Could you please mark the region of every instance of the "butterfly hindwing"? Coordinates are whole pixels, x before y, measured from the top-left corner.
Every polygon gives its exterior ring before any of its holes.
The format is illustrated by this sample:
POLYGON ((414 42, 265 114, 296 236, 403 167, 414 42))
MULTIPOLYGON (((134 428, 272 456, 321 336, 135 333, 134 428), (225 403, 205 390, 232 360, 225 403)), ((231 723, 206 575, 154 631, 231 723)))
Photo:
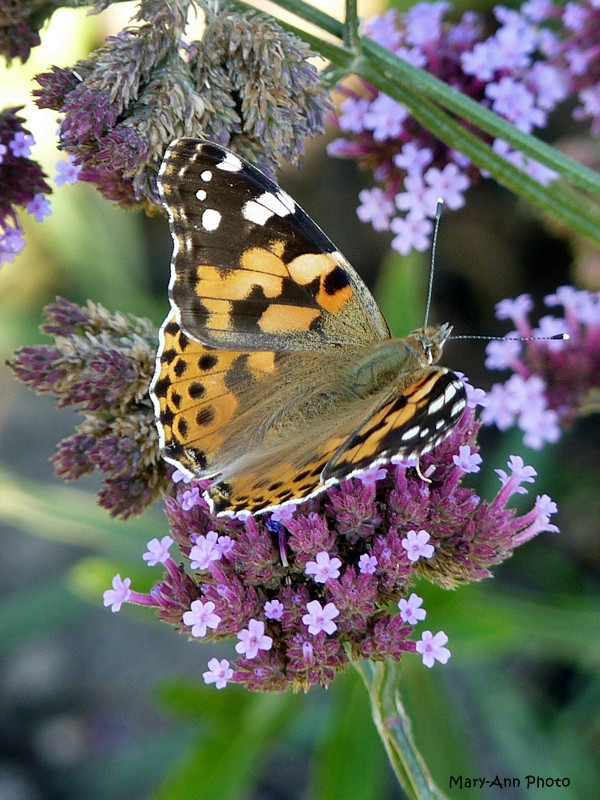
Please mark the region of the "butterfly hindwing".
POLYGON ((432 367, 411 373, 411 383, 402 391, 397 391, 379 407, 370 414, 367 420, 352 433, 328 462, 323 471, 323 480, 342 480, 353 472, 388 460, 395 455, 404 459, 417 458, 432 449, 445 439, 461 417, 466 406, 466 392, 464 382, 450 371, 442 367, 432 367))

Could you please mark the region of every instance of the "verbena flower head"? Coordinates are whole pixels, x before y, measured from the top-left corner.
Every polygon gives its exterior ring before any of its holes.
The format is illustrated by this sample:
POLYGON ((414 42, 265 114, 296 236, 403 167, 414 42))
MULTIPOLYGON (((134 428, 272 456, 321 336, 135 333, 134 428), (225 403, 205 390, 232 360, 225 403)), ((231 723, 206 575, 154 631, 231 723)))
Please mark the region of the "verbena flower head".
MULTIPOLYGON (((444 2, 427 3, 422 2, 403 14, 391 10, 381 17, 374 17, 365 24, 365 34, 413 65, 424 69, 480 104, 491 109, 527 133, 545 126, 548 114, 568 93, 568 82, 562 68, 544 63, 541 52, 546 33, 515 12, 496 6, 497 30, 488 37, 483 20, 467 11, 458 23, 443 22, 451 4, 444 2)), ((331 143, 328 151, 333 155, 356 159, 362 167, 371 170, 379 186, 361 191, 358 215, 363 222, 371 222, 376 230, 391 230, 395 235, 391 246, 403 255, 414 249, 420 251, 429 248, 437 200, 441 196, 451 210, 464 205, 464 192, 480 175, 478 169, 462 154, 450 148, 417 122, 405 106, 363 81, 361 85, 338 87, 344 98, 335 121, 344 136, 331 143)), ((503 141, 488 139, 495 149, 545 185, 554 179, 554 173, 511 150, 503 141)))
POLYGON ((41 330, 55 339, 54 344, 25 347, 15 353, 10 364, 16 376, 38 393, 48 393, 56 397, 56 406, 78 408, 84 415, 84 420, 77 428, 77 432, 60 442, 52 459, 56 473, 65 480, 72 480, 97 471, 105 477, 98 497, 100 505, 108 509, 112 515, 127 516, 138 513, 159 497, 168 486, 166 466, 158 454, 158 441, 152 405, 148 396, 148 386, 154 369, 157 331, 150 321, 111 313, 100 305, 90 302, 83 308, 59 298, 45 309, 45 323, 41 330))
POLYGON ((513 495, 526 492, 536 473, 518 457, 511 457, 507 470, 498 470, 500 490, 489 503, 461 483, 466 472, 460 461, 475 469, 464 448, 475 454, 478 426, 472 409, 468 409, 454 433, 432 453, 423 456, 421 467, 431 480, 425 483, 413 468, 391 464, 377 470, 384 474, 364 483, 354 476, 309 501, 259 516, 212 517, 201 493, 207 483, 191 481, 198 488, 193 504, 185 501, 190 489, 182 489, 166 500, 171 539, 179 552, 165 558, 163 544, 155 540, 149 544, 143 560, 164 565, 165 573, 148 594, 135 594, 119 575, 105 595, 105 604, 118 611, 124 601, 154 606, 159 617, 194 640, 205 642, 230 640, 236 659, 210 659, 204 680, 221 688, 234 681, 254 690, 308 689, 313 684, 325 686, 355 658, 399 661, 405 653, 419 653, 426 667, 449 660, 446 633, 418 629, 426 615, 422 599, 411 590, 415 581, 424 578, 447 588, 489 577, 491 567, 507 558, 514 548, 543 530, 556 531, 549 518, 557 508, 547 496, 538 497, 531 511, 519 517, 507 504, 513 495))
POLYGON ((502 431, 517 423, 524 433, 524 443, 538 450, 547 442, 557 442, 563 427, 570 427, 579 415, 599 410, 598 395, 600 387, 600 293, 592 293, 564 285, 545 298, 546 305, 550 308, 564 307, 564 316, 558 317, 550 314, 541 318, 537 328, 532 327, 527 317, 534 304, 528 295, 522 295, 513 300, 504 300, 495 307, 498 319, 511 319, 516 330, 508 336, 537 337, 551 337, 565 332, 570 337, 566 340, 556 340, 519 342, 510 339, 488 343, 486 366, 491 369, 511 369, 513 373, 504 384, 496 383, 488 394, 486 405, 482 413, 482 421, 487 424, 496 424, 502 431))
MULTIPOLYGON (((526 22, 539 25, 542 32, 541 49, 551 69, 562 74, 568 85, 570 95, 577 97, 578 102, 572 113, 575 120, 591 120, 591 133, 596 137, 600 132, 600 53, 598 49, 598 41, 600 33, 600 7, 595 0, 571 1, 558 5, 549 0, 528 0, 519 11, 526 22)), ((551 72, 542 77, 545 93, 550 97, 555 90, 551 72)))
POLYGON ((464 476, 479 469, 475 407, 482 392, 469 389, 469 407, 451 435, 436 450, 421 457, 420 471, 400 460, 368 469, 305 502, 286 505, 260 516, 212 517, 203 494, 208 482, 186 478, 176 470, 171 481, 159 456, 158 439, 148 392, 155 361, 157 332, 147 321, 110 313, 90 301, 85 309, 61 299, 47 308, 43 331, 56 339, 53 345, 22 348, 12 359, 14 374, 36 391, 54 394, 60 407, 77 406, 86 416, 77 433, 61 442, 53 459, 58 473, 67 480, 98 470, 105 477, 98 501, 113 514, 136 514, 164 491, 170 533, 150 541, 142 558, 149 566, 166 571, 149 593, 135 592, 128 577, 116 576, 103 601, 116 612, 127 602, 153 607, 159 618, 197 641, 231 640, 236 661, 210 659, 204 678, 222 689, 229 680, 257 690, 306 689, 314 684, 327 685, 352 659, 399 660, 404 653, 419 653, 426 667, 449 659, 446 634, 415 630, 427 614, 412 585, 423 578, 447 588, 489 577, 491 567, 507 558, 515 547, 544 530, 557 530, 549 521, 556 508, 547 496, 538 497, 532 510, 520 517, 507 505, 514 494, 525 493, 536 472, 514 456, 505 470, 499 470, 500 491, 488 502, 462 484, 464 476))
POLYGON ((81 168, 79 179, 95 183, 104 196, 123 205, 144 204, 153 208, 159 201, 155 179, 166 148, 173 139, 182 136, 205 138, 230 147, 272 174, 281 158, 297 162, 303 151, 303 139, 322 132, 329 105, 327 93, 319 84, 317 71, 307 60, 312 54, 308 46, 259 13, 206 9, 206 27, 201 41, 186 41, 184 34, 188 13, 196 4, 182 0, 168 3, 149 0, 141 3, 133 25, 107 41, 104 46, 69 69, 55 67, 36 77, 41 88, 35 91, 38 106, 61 112, 60 143, 81 168))
POLYGON ((54 3, 41 3, 36 0, 21 0, 17 2, 3 2, 0 6, 0 56, 4 57, 8 66, 16 58, 25 63, 29 57, 32 48, 40 44, 39 32, 56 8, 54 3))
POLYGON ((31 149, 35 143, 32 135, 24 126, 25 119, 19 115, 20 107, 14 107, 0 111, 0 264, 12 261, 25 245, 23 230, 20 225, 18 209, 24 209, 39 222, 50 213, 49 201, 44 196, 52 191, 45 180, 45 175, 38 163, 31 158, 31 149))

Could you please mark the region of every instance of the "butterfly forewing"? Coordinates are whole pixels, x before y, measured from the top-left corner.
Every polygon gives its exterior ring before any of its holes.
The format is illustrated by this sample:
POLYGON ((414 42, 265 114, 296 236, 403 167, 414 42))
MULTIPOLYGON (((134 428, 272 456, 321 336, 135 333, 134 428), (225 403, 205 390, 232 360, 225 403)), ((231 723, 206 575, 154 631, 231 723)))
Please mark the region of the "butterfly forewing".
POLYGON ((216 145, 182 138, 169 146, 159 176, 159 188, 168 213, 175 243, 170 290, 172 303, 183 330, 208 345, 238 349, 284 350, 333 347, 339 344, 369 342, 390 336, 386 322, 365 285, 333 244, 291 197, 266 176, 234 154, 216 145))

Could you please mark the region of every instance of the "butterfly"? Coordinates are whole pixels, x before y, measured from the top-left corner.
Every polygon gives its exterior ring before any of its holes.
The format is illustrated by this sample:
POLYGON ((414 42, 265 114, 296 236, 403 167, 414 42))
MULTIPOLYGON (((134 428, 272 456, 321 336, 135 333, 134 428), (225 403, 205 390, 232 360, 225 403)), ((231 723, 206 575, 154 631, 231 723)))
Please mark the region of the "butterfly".
POLYGON ((189 475, 212 481, 205 496, 215 514, 256 513, 313 497, 328 486, 396 456, 418 458, 446 438, 458 422, 467 404, 464 382, 447 368, 434 366, 451 331, 449 324, 417 330, 403 338, 392 338, 383 315, 361 278, 309 216, 267 176, 232 152, 208 142, 183 137, 168 146, 158 177, 159 194, 167 211, 174 245, 169 290, 171 309, 161 328, 155 374, 150 392, 155 409, 162 457, 189 475))

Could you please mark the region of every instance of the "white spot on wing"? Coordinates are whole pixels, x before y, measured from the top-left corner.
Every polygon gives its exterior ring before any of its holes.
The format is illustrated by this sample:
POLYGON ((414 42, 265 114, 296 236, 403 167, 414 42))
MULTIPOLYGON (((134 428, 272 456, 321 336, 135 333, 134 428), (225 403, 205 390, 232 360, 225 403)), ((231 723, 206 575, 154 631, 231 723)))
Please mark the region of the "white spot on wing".
POLYGON ((270 209, 265 207, 254 200, 250 200, 245 203, 242 209, 242 216, 248 221, 258 225, 264 225, 273 214, 273 213, 270 209))
POLYGON ((243 168, 243 162, 234 153, 228 152, 223 160, 217 165, 217 169, 224 171, 231 172, 240 172, 243 168))
POLYGON ((278 193, 265 192, 255 200, 250 200, 243 206, 242 213, 245 219, 258 225, 264 225, 274 214, 283 218, 295 212, 296 206, 292 198, 284 192, 279 191, 278 193))
POLYGON ((457 394, 457 389, 455 385, 451 383, 446 388, 444 394, 445 400, 447 403, 457 394))
POLYGON ((458 416, 463 411, 466 406, 466 401, 462 398, 456 402, 452 408, 451 413, 452 417, 458 416))
POLYGON ((221 219, 221 214, 215 209, 206 209, 202 216, 202 225, 204 229, 208 231, 212 231, 216 230, 219 226, 221 219))
POLYGON ((205 182, 209 182, 212 178, 213 177, 212 172, 211 170, 205 170, 200 174, 201 179, 205 182))
POLYGON ((196 196, 199 201, 203 201, 207 198, 207 193, 204 189, 200 189, 196 192, 196 196))
POLYGON ((401 437, 403 441, 409 440, 413 438, 418 435, 420 428, 417 426, 413 426, 413 427, 404 433, 401 437))
POLYGON ((280 190, 275 194, 268 192, 263 193, 258 199, 259 202, 268 207, 276 214, 281 217, 284 217, 291 213, 294 213, 296 209, 295 201, 286 193, 280 190))
POLYGON ((428 413, 432 415, 436 413, 440 409, 441 409, 445 402, 445 394, 433 400, 428 409, 428 413))

